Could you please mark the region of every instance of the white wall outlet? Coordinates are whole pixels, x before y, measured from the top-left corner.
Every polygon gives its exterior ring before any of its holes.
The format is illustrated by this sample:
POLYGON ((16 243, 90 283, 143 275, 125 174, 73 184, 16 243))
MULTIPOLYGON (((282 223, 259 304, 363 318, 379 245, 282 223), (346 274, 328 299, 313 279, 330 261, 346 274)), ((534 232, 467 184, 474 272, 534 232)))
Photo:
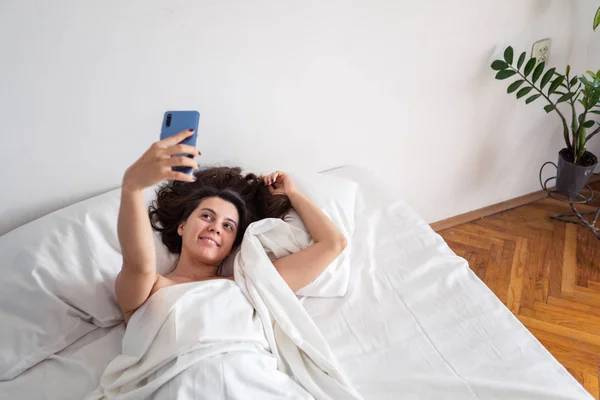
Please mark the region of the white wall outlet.
POLYGON ((532 52, 531 56, 536 58, 536 63, 544 62, 547 64, 550 53, 551 45, 551 39, 543 39, 534 43, 532 48, 532 52))

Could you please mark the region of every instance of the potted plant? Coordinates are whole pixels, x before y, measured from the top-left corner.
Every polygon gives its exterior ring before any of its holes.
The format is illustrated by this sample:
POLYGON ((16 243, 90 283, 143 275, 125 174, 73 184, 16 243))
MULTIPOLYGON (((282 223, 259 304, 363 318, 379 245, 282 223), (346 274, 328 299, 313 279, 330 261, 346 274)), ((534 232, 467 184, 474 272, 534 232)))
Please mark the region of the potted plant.
POLYGON ((504 51, 503 60, 498 59, 492 62, 491 68, 497 72, 495 78, 501 80, 512 78, 517 78, 508 86, 507 93, 515 92, 517 99, 527 96, 524 103, 529 104, 540 98, 547 103, 544 107, 546 113, 554 112, 561 120, 566 147, 559 151, 556 190, 566 192, 579 193, 586 184, 597 163, 597 157, 586 149, 586 143, 600 131, 600 127, 590 130, 597 124, 591 117, 595 114, 600 115, 600 72, 587 71, 587 75, 576 76, 570 76, 570 66, 567 65, 564 75, 557 72, 555 68, 545 69, 545 62, 537 63, 536 59, 532 57, 527 60, 526 52, 521 53, 515 64, 513 48, 509 46, 504 51))

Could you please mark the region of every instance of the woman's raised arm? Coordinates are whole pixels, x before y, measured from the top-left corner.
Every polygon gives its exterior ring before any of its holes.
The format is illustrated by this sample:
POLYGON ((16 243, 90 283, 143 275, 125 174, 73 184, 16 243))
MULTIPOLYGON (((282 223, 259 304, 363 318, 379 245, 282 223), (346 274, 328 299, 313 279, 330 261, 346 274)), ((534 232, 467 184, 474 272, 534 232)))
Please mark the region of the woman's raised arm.
POLYGON ((303 250, 285 257, 275 260, 273 264, 291 289, 295 292, 312 282, 318 276, 340 255, 347 245, 347 240, 330 219, 309 199, 300 192, 287 174, 279 171, 269 175, 264 178, 265 183, 273 194, 288 196, 293 207, 297 211, 313 238, 314 244, 303 250))
POLYGON ((155 143, 132 165, 128 168, 124 175, 118 221, 118 236, 121 247, 123 259, 123 265, 115 283, 115 293, 119 304, 124 312, 134 310, 146 301, 156 280, 156 264, 153 234, 143 193, 146 188, 154 185, 166 179, 178 180, 190 182, 194 181, 194 176, 179 172, 172 171, 172 166, 182 166, 198 168, 197 162, 184 154, 198 156, 199 152, 195 147, 179 144, 182 140, 193 134, 193 130, 180 132, 176 135, 155 143))

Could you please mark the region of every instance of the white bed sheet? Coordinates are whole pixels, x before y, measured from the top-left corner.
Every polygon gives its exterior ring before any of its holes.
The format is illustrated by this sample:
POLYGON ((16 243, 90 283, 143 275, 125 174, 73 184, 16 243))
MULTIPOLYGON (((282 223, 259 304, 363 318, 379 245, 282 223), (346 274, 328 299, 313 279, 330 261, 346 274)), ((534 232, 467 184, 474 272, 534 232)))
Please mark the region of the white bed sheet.
MULTIPOLYGON (((591 399, 591 397, 470 270, 465 260, 456 256, 439 236, 403 201, 392 198, 363 170, 348 166, 327 173, 356 180, 373 196, 358 202, 351 260, 352 270, 347 296, 340 298, 303 298, 303 303, 328 341, 346 374, 365 399, 591 399)), ((123 324, 110 328, 98 328, 59 353, 28 370, 13 380, 0 383, 0 399, 79 399, 96 387, 107 364, 120 352, 123 324)))
POLYGON ((95 390, 106 367, 121 351, 122 339, 125 331, 124 323, 110 328, 98 328, 84 336, 66 348, 24 372, 10 381, 0 382, 0 400, 37 400, 41 399, 50 400, 82 400, 86 394, 95 390))
POLYGON ((516 318, 470 269, 466 260, 455 255, 443 240, 402 200, 394 199, 359 168, 343 168, 330 172, 338 176, 355 179, 379 201, 368 201, 358 205, 353 245, 351 282, 346 297, 326 300, 305 298, 303 303, 323 333, 356 389, 367 399, 500 399, 513 400, 592 399, 589 394, 516 318))

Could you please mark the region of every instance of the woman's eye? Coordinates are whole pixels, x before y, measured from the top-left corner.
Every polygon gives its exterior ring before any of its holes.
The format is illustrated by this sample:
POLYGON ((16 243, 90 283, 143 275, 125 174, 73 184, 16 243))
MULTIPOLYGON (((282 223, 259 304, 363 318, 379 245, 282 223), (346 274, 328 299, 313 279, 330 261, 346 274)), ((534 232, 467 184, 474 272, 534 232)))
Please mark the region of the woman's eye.
POLYGON ((230 230, 233 230, 233 226, 230 224, 225 224, 225 227, 230 230))
POLYGON ((212 220, 212 216, 209 214, 203 214, 202 217, 210 220, 211 218, 212 220))

